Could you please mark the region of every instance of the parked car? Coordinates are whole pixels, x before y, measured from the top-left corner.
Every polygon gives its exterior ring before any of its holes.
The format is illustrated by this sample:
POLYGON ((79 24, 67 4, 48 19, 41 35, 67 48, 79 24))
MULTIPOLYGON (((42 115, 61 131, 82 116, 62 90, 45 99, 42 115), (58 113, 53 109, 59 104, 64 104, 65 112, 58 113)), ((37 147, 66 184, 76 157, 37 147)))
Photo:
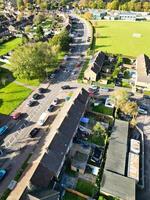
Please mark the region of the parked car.
POLYGON ((94 162, 99 162, 101 160, 102 156, 102 151, 97 147, 95 147, 95 148, 92 155, 91 160, 94 162))
POLYGON ((29 134, 31 138, 35 137, 40 130, 40 128, 34 128, 34 130, 33 128, 29 134))
POLYGON ((53 100, 52 105, 56 106, 58 104, 59 100, 57 97, 55 100, 54 98, 54 102, 53 100))
POLYGON ((39 88, 38 91, 40 93, 44 93, 48 90, 45 88, 39 88))
POLYGON ((37 123, 38 125, 43 126, 47 119, 48 119, 49 113, 47 112, 43 112, 40 117, 37 123))
POLYGON ((143 104, 142 104, 138 107, 141 109, 143 109, 147 111, 148 109, 147 105, 143 104))
POLYGON ((68 85, 65 85, 61 87, 64 91, 66 89, 70 89, 72 88, 68 85))
POLYGON ((41 95, 37 93, 36 93, 31 97, 35 100, 36 100, 40 99, 41 95))
POLYGON ((48 109, 49 112, 52 112, 54 109, 55 105, 51 104, 48 109))
POLYGON ((31 107, 35 105, 37 101, 31 100, 30 101, 29 100, 27 104, 30 108, 31 107))
POLYGON ((9 126, 5 125, 1 127, 0 128, 0 135, 2 135, 6 133, 8 129, 8 127, 9 126))
POLYGON ((12 117, 15 121, 16 120, 20 118, 22 114, 21 112, 17 112, 13 114, 12 117))
POLYGON ((115 86, 122 86, 121 80, 120 79, 116 79, 115 84, 115 86))
POLYGON ((2 181, 6 175, 7 171, 5 169, 1 168, 0 169, 0 181, 2 181))
POLYGON ((147 110, 146 110, 139 108, 138 109, 138 113, 140 114, 147 115, 148 114, 147 110))

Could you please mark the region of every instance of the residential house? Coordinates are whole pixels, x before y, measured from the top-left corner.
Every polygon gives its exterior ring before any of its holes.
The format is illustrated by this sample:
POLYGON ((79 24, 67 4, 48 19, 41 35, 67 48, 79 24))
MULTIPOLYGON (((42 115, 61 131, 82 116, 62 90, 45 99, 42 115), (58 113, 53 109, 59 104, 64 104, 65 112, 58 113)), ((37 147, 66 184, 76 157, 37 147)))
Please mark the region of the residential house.
POLYGON ((129 21, 127 20, 131 21, 135 21, 137 17, 137 14, 133 12, 122 12, 119 14, 119 18, 122 20, 126 20, 129 21))
POLYGON ((86 69, 84 73, 84 77, 86 80, 95 82, 96 81, 99 74, 100 73, 103 66, 105 60, 105 56, 106 56, 104 52, 98 52, 91 61, 88 68, 86 69))
POLYGON ((148 56, 144 54, 143 54, 139 56, 138 56, 136 60, 136 78, 135 82, 136 88, 143 89, 150 89, 150 60, 148 56))
POLYGON ((132 154, 128 149, 129 142, 128 135, 128 122, 119 120, 115 120, 115 124, 113 130, 114 130, 111 136, 107 152, 106 161, 104 169, 104 172, 101 185, 101 192, 105 194, 105 195, 112 196, 116 197, 122 200, 135 200, 136 198, 136 183, 138 182, 139 178, 139 158, 137 154, 132 155, 132 154))
MULTIPOLYGON (((38 156, 37 161, 34 160, 33 165, 36 164, 35 170, 31 171, 32 172, 25 174, 27 175, 26 184, 22 185, 25 187, 21 187, 22 193, 21 197, 21 192, 19 186, 15 188, 11 194, 17 198, 15 199, 28 199, 27 194, 31 192, 33 187, 35 191, 41 189, 46 190, 49 185, 52 191, 58 178, 60 174, 66 158, 70 149, 72 145, 73 137, 75 136, 78 126, 80 122, 80 119, 84 113, 87 106, 88 100, 88 92, 83 89, 77 89, 72 96, 69 101, 67 101, 55 119, 47 136, 46 143, 42 152, 43 152, 41 156, 38 156), (18 197, 17 191, 18 187, 20 192, 20 197, 18 197), (26 188, 28 186, 31 190, 26 188)), ((41 149, 39 153, 41 154, 41 149)), ((11 195, 10 198, 11 200, 11 195)))

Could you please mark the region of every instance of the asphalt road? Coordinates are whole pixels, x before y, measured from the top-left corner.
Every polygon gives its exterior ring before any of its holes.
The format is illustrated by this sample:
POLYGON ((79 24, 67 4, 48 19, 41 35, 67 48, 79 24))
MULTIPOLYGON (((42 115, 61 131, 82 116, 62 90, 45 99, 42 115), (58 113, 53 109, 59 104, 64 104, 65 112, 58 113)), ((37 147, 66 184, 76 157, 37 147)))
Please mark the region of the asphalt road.
POLYGON ((10 127, 12 127, 10 131, 7 136, 3 139, 4 141, 0 148, 4 147, 4 155, 0 157, 0 168, 10 168, 7 175, 0 184, 0 194, 2 194, 16 175, 18 171, 30 153, 33 152, 39 141, 42 138, 43 134, 46 134, 46 130, 50 125, 53 121, 59 110, 63 104, 60 104, 54 113, 50 114, 48 121, 45 126, 42 127, 42 129, 36 138, 32 139, 29 136, 30 131, 35 127, 37 127, 36 123, 42 113, 47 110, 48 107, 57 96, 63 103, 63 101, 69 91, 63 91, 60 87, 68 83, 74 87, 80 87, 80 85, 73 81, 76 77, 79 72, 80 68, 75 67, 77 64, 84 61, 84 58, 79 55, 85 53, 90 43, 86 43, 87 39, 89 35, 88 29, 84 23, 84 21, 79 21, 76 26, 76 32, 80 31, 81 37, 75 35, 74 42, 71 46, 71 51, 66 60, 64 64, 66 71, 60 71, 56 76, 55 80, 50 84, 49 82, 41 84, 40 87, 46 87, 49 91, 39 100, 37 105, 33 107, 27 107, 27 103, 31 98, 33 94, 37 92, 37 90, 32 93, 26 101, 24 101, 22 105, 20 105, 16 111, 26 113, 26 118, 19 120, 10 120, 8 123, 10 127), (72 72, 75 69, 77 72, 75 76, 72 72))

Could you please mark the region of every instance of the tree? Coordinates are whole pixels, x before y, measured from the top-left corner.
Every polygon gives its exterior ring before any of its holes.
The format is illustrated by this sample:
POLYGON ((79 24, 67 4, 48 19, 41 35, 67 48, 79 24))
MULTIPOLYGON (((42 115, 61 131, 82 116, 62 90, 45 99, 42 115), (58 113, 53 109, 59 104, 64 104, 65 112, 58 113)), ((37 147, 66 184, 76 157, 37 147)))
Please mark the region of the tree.
POLYGON ((84 17, 85 19, 90 20, 92 19, 92 14, 89 12, 85 12, 84 17))
POLYGON ((143 4, 143 8, 145 12, 149 12, 150 10, 150 3, 148 2, 144 2, 143 4))
POLYGON ((27 79, 37 79, 35 78, 41 79, 45 77, 46 75, 46 70, 51 67, 56 58, 56 51, 55 53, 51 47, 50 47, 48 43, 42 43, 38 42, 40 43, 27 44, 16 49, 13 53, 10 59, 10 61, 12 68, 15 77, 27 79))
POLYGON ((71 41, 71 37, 70 39, 69 32, 66 30, 63 31, 59 34, 55 35, 50 41, 50 44, 53 46, 59 46, 60 48, 60 50, 65 51, 67 51, 69 48, 69 44, 71 41))
POLYGON ((42 39, 44 35, 44 32, 42 26, 38 25, 40 26, 37 26, 36 33, 38 40, 42 39))
POLYGON ((17 0, 17 5, 18 9, 19 9, 24 6, 24 4, 23 0, 17 0))
POLYGON ((106 133, 106 131, 104 127, 98 122, 97 122, 93 128, 94 133, 102 135, 105 135, 106 133))
POLYGON ((33 20, 36 25, 40 24, 41 22, 45 20, 45 16, 41 13, 37 13, 39 14, 35 15, 33 20))
POLYGON ((127 91, 123 89, 118 89, 120 90, 115 90, 111 96, 110 97, 115 105, 115 112, 114 116, 115 118, 117 117, 118 109, 122 109, 122 108, 128 100, 129 96, 128 92, 127 91))
POLYGON ((138 107, 136 102, 131 102, 129 101, 125 103, 123 107, 121 107, 121 111, 128 115, 131 115, 135 120, 136 115, 137 117, 138 111, 138 107))

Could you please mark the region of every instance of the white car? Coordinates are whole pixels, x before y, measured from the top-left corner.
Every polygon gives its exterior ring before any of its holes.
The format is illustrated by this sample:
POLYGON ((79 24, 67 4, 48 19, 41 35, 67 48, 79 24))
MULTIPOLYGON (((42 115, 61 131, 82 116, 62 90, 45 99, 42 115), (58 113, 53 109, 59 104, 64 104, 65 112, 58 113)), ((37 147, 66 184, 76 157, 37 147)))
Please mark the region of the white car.
POLYGON ((43 112, 40 117, 38 121, 37 120, 37 124, 40 126, 43 126, 47 119, 48 119, 49 113, 47 112, 43 112))
POLYGON ((58 104, 59 100, 57 97, 55 100, 54 98, 54 102, 53 100, 52 105, 56 106, 58 104))
POLYGON ((114 108, 114 102, 113 104, 112 99, 108 98, 107 98, 105 102, 105 107, 114 108))
POLYGON ((140 114, 147 115, 149 113, 145 110, 140 108, 138 108, 138 113, 140 114))

